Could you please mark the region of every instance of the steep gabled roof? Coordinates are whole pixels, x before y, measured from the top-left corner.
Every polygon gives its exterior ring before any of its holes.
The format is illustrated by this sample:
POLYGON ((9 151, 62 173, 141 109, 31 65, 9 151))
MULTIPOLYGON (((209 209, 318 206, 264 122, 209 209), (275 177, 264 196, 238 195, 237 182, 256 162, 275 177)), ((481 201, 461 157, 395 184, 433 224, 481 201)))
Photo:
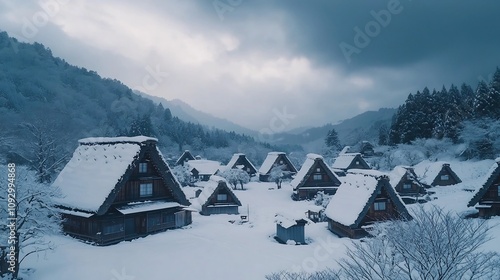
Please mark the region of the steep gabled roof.
POLYGON ((245 154, 241 153, 235 153, 230 160, 226 166, 226 170, 227 169, 237 168, 236 164, 238 160, 239 159, 241 158, 248 163, 248 164, 253 170, 253 172, 257 172, 257 170, 253 164, 249 161, 245 154))
POLYGON ((119 137, 109 138, 105 137, 93 138, 86 138, 79 141, 80 145, 75 151, 71 159, 58 176, 53 184, 61 189, 62 197, 56 200, 59 206, 101 214, 105 213, 114 200, 119 190, 123 187, 138 163, 146 155, 146 147, 149 148, 151 159, 163 176, 164 183, 171 188, 172 193, 179 203, 186 205, 190 205, 183 193, 177 180, 172 174, 160 151, 156 147, 156 139, 142 136, 136 137, 119 137))
POLYGON ((263 175, 267 175, 271 170, 276 163, 277 165, 277 160, 281 157, 289 167, 293 173, 298 171, 288 158, 284 152, 269 152, 266 158, 259 169, 259 173, 263 175))
POLYGON ((317 154, 310 153, 308 154, 304 163, 301 168, 290 183, 293 188, 295 189, 299 188, 306 182, 309 177, 313 172, 313 167, 317 164, 321 166, 326 172, 329 177, 340 186, 341 183, 337 176, 333 172, 326 164, 322 156, 317 154))
POLYGON ((212 199, 223 189, 231 196, 233 200, 238 206, 242 206, 240 201, 228 185, 227 181, 223 178, 219 176, 211 176, 209 181, 205 183, 202 191, 198 197, 198 201, 201 207, 207 206, 212 199))
POLYGON ((485 177, 485 180, 481 187, 472 198, 468 203, 468 207, 471 207, 477 204, 486 193, 495 181, 500 175, 500 158, 497 158, 485 177))
POLYGON ((399 214, 407 219, 411 217, 408 212, 401 199, 390 184, 387 176, 375 176, 364 174, 354 174, 350 173, 345 177, 343 182, 329 203, 325 211, 327 217, 345 226, 353 228, 358 228, 363 219, 376 199, 378 191, 384 189, 397 208, 399 214))
POLYGON ((214 174, 223 167, 218 161, 207 160, 203 160, 202 159, 198 160, 190 160, 185 163, 189 166, 190 171, 194 169, 198 171, 200 175, 212 175, 214 174))
POLYGON ((344 154, 339 154, 339 156, 334 160, 336 161, 332 164, 332 168, 335 169, 348 170, 351 165, 355 159, 359 160, 361 165, 363 165, 369 168, 369 166, 366 162, 362 157, 360 153, 342 153, 344 154))
POLYGON ((413 168, 406 166, 396 166, 389 174, 390 182, 391 186, 395 187, 400 183, 404 176, 408 174, 408 179, 413 180, 417 185, 422 186, 417 177, 413 169, 413 168))
POLYGON ((178 159, 175 164, 176 165, 183 165, 185 161, 190 160, 195 160, 195 158, 191 153, 189 150, 185 150, 181 156, 178 159))
POLYGON ((421 182, 425 184, 430 186, 434 185, 435 181, 442 169, 446 170, 456 182, 461 182, 461 180, 455 172, 451 168, 449 163, 442 161, 432 162, 425 160, 414 166, 414 172, 418 175, 421 182))

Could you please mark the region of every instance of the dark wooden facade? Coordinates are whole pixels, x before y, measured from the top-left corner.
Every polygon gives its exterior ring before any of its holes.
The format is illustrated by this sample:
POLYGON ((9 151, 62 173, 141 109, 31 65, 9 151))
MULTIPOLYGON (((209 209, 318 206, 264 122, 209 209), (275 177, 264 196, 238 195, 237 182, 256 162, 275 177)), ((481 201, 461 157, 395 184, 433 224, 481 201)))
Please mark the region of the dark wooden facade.
POLYGON ((407 167, 398 167, 406 170, 404 174, 397 183, 393 186, 396 191, 402 196, 418 196, 426 194, 426 190, 422 183, 419 182, 413 168, 407 167))
POLYGON ((237 156, 237 159, 234 161, 232 160, 229 162, 227 167, 232 169, 237 168, 239 167, 237 166, 242 166, 242 170, 246 171, 250 176, 254 176, 257 172, 256 168, 254 166, 248 159, 245 154, 236 154, 233 156, 237 156))
POLYGON ((225 214, 239 214, 238 207, 243 205, 241 203, 234 193, 230 189, 225 181, 219 181, 217 186, 212 193, 201 206, 202 210, 200 213, 202 215, 225 214))
POLYGON ((457 175, 451 168, 449 164, 445 163, 446 164, 443 164, 441 169, 437 175, 434 179, 431 185, 434 186, 445 186, 457 184, 462 182, 460 178, 457 175))
POLYGON ((178 165, 184 165, 185 162, 189 160, 195 160, 195 157, 193 156, 189 150, 187 150, 183 152, 183 153, 178 159, 175 164, 178 165))
POLYGON ((145 236, 150 234, 184 226, 191 223, 191 212, 185 209, 189 203, 166 164, 158 153, 155 140, 141 143, 141 150, 138 157, 133 160, 108 197, 102 198, 104 202, 96 212, 83 211, 65 206, 60 206, 63 222, 63 230, 67 234, 95 245, 108 245, 145 236))
POLYGON ((285 244, 286 244, 288 240, 292 240, 298 244, 306 244, 305 235, 305 226, 307 223, 307 221, 303 219, 299 219, 301 220, 296 220, 296 225, 291 226, 287 228, 279 224, 276 224, 276 234, 275 239, 279 242, 285 244))
POLYGON ((293 199, 300 200, 313 199, 320 190, 326 194, 334 195, 338 187, 341 183, 337 177, 325 163, 322 158, 316 159, 316 160, 302 180, 301 183, 294 187, 294 192, 293 199))
POLYGON ((357 218, 354 224, 347 226, 340 223, 329 218, 327 218, 328 224, 328 229, 340 237, 347 237, 355 239, 364 237, 370 235, 365 229, 375 222, 404 218, 405 219, 412 219, 403 203, 397 196, 389 182, 387 177, 384 176, 379 178, 375 190, 366 203, 363 209, 357 218))
POLYGON ((500 215, 500 159, 498 159, 491 171, 488 178, 484 184, 474 196, 468 204, 469 207, 476 206, 476 208, 479 212, 479 217, 487 217, 496 216, 500 215))
POLYGON ((281 166, 283 171, 287 173, 290 177, 296 174, 297 173, 297 169, 296 168, 286 155, 285 153, 281 153, 279 154, 278 154, 272 166, 272 167, 265 171, 259 170, 259 181, 264 182, 268 182, 269 180, 270 173, 273 167, 276 166, 281 166))

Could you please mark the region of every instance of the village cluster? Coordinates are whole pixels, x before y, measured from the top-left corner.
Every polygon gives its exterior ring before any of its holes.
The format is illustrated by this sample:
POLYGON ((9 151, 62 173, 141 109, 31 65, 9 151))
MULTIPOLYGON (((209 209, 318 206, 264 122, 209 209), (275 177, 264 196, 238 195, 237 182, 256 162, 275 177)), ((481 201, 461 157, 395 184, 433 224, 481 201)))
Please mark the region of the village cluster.
MULTIPOLYGON (((389 172, 374 171, 364 159, 364 153, 350 152, 347 148, 342 151, 330 167, 321 155, 308 154, 301 168, 297 169, 284 152, 270 152, 258 170, 243 153, 234 154, 228 164, 222 166, 219 162, 195 157, 186 150, 174 164, 187 166, 193 177, 197 179, 192 197, 188 197, 174 174, 171 168, 157 147, 157 140, 148 136, 106 138, 102 137, 81 139, 71 159, 53 183, 61 189, 62 195, 56 202, 63 217, 63 229, 66 234, 95 245, 108 245, 171 229, 183 227, 192 223, 192 212, 198 212, 202 215, 235 214, 240 223, 244 223, 247 218, 241 202, 226 180, 218 174, 225 170, 236 169, 245 171, 256 181, 269 182, 272 169, 278 166, 291 176, 292 200, 311 200, 319 193, 333 196, 326 207, 315 206, 301 216, 293 215, 284 210, 280 213, 275 213, 276 239, 282 243, 307 244, 303 228, 308 224, 321 221, 324 216, 329 230, 340 237, 359 238, 369 235, 369 228, 374 222, 392 219, 412 219, 405 205, 412 203, 424 203, 432 198, 432 187, 453 185, 461 182, 460 175, 455 172, 452 165, 446 162, 423 162, 414 166, 398 166, 389 172)), ((500 214, 500 157, 495 162, 484 178, 484 183, 472 196, 467 206, 478 209, 480 218, 500 214)))

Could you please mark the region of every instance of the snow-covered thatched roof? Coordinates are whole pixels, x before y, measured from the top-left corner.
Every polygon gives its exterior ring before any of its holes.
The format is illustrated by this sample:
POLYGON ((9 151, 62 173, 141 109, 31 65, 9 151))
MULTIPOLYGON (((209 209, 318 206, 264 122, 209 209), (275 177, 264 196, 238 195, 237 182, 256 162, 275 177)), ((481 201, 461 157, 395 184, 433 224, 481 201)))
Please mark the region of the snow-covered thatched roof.
POLYGON ((284 228, 287 229, 300 223, 304 225, 306 224, 310 224, 312 222, 304 216, 304 214, 300 215, 297 213, 276 213, 275 216, 275 223, 280 225, 284 228))
MULTIPOLYGON (((291 185, 294 189, 298 187, 306 178, 306 176, 314 165, 316 161, 320 161, 324 163, 324 160, 322 156, 317 154, 312 153, 308 153, 306 159, 301 168, 290 183, 291 185)), ((330 172, 332 176, 336 177, 326 164, 324 164, 325 168, 327 168, 330 172)))
POLYGON ((440 161, 432 162, 425 160, 414 166, 415 173, 419 176, 419 180, 423 183, 427 185, 432 185, 434 181, 440 172, 444 168, 448 168, 451 176, 455 177, 455 180, 460 181, 458 177, 453 171, 452 167, 449 162, 440 161))
POLYGON ((345 170, 349 169, 349 168, 355 159, 359 160, 361 164, 368 167, 368 165, 361 156, 361 154, 359 153, 342 153, 344 154, 339 154, 339 156, 337 157, 332 165, 332 169, 336 169, 345 170))
POLYGON ((241 158, 248 163, 248 164, 253 170, 257 171, 257 170, 254 165, 250 162, 244 153, 235 153, 230 160, 226 166, 226 169, 239 168, 240 168, 240 166, 235 164, 239 161, 237 160, 241 158))
POLYGON ((239 206, 243 205, 242 204, 234 193, 229 186, 227 182, 223 177, 212 175, 209 180, 203 184, 203 188, 197 199, 198 205, 202 206, 210 202, 211 198, 217 194, 220 190, 224 189, 226 194, 227 193, 232 197, 234 202, 239 206))
MULTIPOLYGON (((71 209, 76 209, 96 213, 107 199, 113 194, 115 195, 118 190, 114 190, 118 183, 123 183, 124 176, 134 168, 141 154, 141 149, 148 143, 152 142, 156 143, 156 139, 142 136, 135 137, 118 137, 110 138, 106 137, 88 138, 79 140, 80 146, 76 148, 71 159, 57 177, 53 184, 61 190, 62 197, 55 200, 59 206, 61 206, 71 209)), ((174 186, 177 181, 175 177, 171 175, 164 175, 169 177, 172 181, 172 187, 175 195, 183 202, 188 203, 180 189, 180 185, 174 186)), ((161 153, 156 146, 154 148, 158 155, 152 157, 167 170, 169 169, 168 164, 165 162, 161 153)))
POLYGON ((283 152, 269 152, 266 158, 259 169, 259 173, 262 174, 267 174, 272 168, 276 161, 280 155, 287 155, 283 152))
POLYGON ((495 162, 490 168, 488 172, 484 177, 484 180, 480 188, 469 202, 467 207, 471 207, 477 204, 490 188, 495 181, 500 175, 500 157, 495 160, 495 162))
POLYGON ((389 184, 387 176, 374 176, 366 174, 354 174, 350 173, 345 176, 342 183, 335 194, 330 201, 325 211, 328 218, 345 226, 352 227, 358 227, 364 217, 375 200, 378 190, 384 188, 392 201, 393 201, 401 215, 410 217, 401 199, 392 186, 389 184))
POLYGON ((195 169, 199 172, 200 175, 212 175, 222 168, 222 166, 219 161, 205 160, 201 159, 203 160, 190 160, 186 162, 190 170, 195 169))

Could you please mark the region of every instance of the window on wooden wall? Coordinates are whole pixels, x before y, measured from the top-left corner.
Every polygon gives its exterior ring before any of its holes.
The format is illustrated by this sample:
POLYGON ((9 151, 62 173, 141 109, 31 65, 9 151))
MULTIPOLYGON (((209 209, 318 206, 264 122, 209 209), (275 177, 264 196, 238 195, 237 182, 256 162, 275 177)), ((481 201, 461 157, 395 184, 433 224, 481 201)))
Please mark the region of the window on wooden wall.
POLYGON ((175 221, 175 217, 173 213, 168 213, 164 212, 163 214, 162 212, 162 223, 164 224, 169 223, 173 223, 175 221))
POLYGON ((403 185, 403 189, 408 189, 406 190, 411 189, 412 186, 411 183, 406 183, 403 185))
POLYGON ((217 201, 221 202, 226 201, 227 201, 227 194, 217 194, 217 201))
POLYGON ((314 174, 313 176, 313 180, 318 181, 322 180, 322 175, 320 174, 314 174))
POLYGON ((440 176, 440 178, 442 181, 446 181, 449 180, 449 175, 445 174, 444 174, 440 176))
POLYGON ((497 187, 497 196, 500 197, 500 185, 498 186, 497 187))
POLYGON ((140 163, 139 164, 139 173, 147 173, 148 171, 148 167, 146 162, 142 162, 140 163))
POLYGON ((321 168, 317 167, 319 168, 316 168, 316 172, 321 172, 321 168))
POLYGON ((148 197, 153 195, 153 184, 151 183, 146 183, 144 184, 140 184, 140 197, 148 197))
POLYGON ((375 202, 374 205, 374 210, 377 211, 385 211, 386 209, 386 202, 384 201, 378 201, 380 202, 375 202))
POLYGON ((103 234, 106 235, 111 234, 118 233, 123 231, 123 225, 120 223, 116 223, 112 224, 108 224, 103 226, 103 234))

